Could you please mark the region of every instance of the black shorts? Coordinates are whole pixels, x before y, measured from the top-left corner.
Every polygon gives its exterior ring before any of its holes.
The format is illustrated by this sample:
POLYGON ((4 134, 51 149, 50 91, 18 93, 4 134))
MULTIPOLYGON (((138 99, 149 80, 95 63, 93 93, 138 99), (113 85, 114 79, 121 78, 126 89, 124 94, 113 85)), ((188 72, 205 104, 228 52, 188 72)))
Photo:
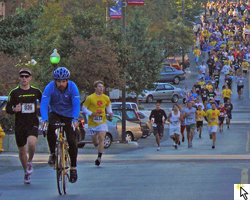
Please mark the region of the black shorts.
POLYGON ((159 136, 163 136, 164 126, 163 124, 157 124, 157 126, 155 127, 153 127, 153 133, 155 136, 158 132, 159 136))
POLYGON ((232 119, 232 114, 231 113, 227 113, 228 118, 231 119, 232 119))
POLYGON ((224 121, 225 117, 220 117, 219 115, 219 120, 222 124, 224 121))
POLYGON ((26 145, 27 142, 27 138, 30 136, 36 136, 34 137, 38 138, 38 126, 16 126, 15 131, 15 135, 16 143, 18 147, 22 147, 26 145))
POLYGON ((243 74, 247 74, 247 70, 243 70, 243 74))
POLYGON ((224 103, 226 103, 229 98, 228 97, 224 97, 224 103))
POLYGON ((240 85, 242 86, 237 86, 237 92, 238 92, 244 88, 244 85, 240 85))
POLYGON ((202 97, 203 104, 205 101, 206 103, 208 98, 206 98, 202 97))
POLYGON ((203 127, 203 121, 197 121, 196 123, 196 127, 199 128, 199 127, 203 127))

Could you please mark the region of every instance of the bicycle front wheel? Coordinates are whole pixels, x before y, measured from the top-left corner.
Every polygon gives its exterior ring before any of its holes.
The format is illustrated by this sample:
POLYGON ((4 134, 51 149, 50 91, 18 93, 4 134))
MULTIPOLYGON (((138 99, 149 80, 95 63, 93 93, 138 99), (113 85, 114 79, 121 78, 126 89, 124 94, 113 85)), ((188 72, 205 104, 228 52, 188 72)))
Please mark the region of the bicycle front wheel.
POLYGON ((63 191, 64 182, 63 167, 63 153, 62 144, 59 142, 58 141, 57 147, 56 164, 57 164, 56 169, 57 180, 57 184, 59 195, 62 195, 63 191))
POLYGON ((65 159, 65 164, 64 168, 65 167, 63 179, 64 179, 63 182, 63 189, 65 195, 67 192, 67 185, 69 181, 69 177, 70 163, 70 158, 68 152, 66 144, 64 147, 65 159))

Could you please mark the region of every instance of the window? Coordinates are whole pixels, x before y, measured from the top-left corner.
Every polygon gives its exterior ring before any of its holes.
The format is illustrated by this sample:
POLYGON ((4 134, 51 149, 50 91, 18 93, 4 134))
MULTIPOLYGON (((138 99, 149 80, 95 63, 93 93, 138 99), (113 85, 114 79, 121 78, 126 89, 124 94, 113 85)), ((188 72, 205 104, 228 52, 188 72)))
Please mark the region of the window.
POLYGON ((136 115, 134 111, 128 111, 126 112, 127 116, 127 119, 136 119, 137 121, 138 117, 136 115))
POLYGON ((158 87, 156 89, 157 91, 161 90, 165 90, 164 85, 158 85, 158 87))
POLYGON ((121 123, 123 121, 121 119, 117 117, 113 117, 112 120, 113 123, 121 123))
POLYGON ((140 119, 144 119, 146 117, 141 113, 139 112, 138 114, 140 119))
POLYGON ((165 67, 165 73, 173 72, 172 68, 168 67, 165 67))
POLYGON ((131 104, 132 108, 137 110, 137 106, 135 104, 131 104))
POLYGON ((165 85, 165 89, 168 90, 174 90, 174 88, 170 85, 166 84, 168 85, 165 85))

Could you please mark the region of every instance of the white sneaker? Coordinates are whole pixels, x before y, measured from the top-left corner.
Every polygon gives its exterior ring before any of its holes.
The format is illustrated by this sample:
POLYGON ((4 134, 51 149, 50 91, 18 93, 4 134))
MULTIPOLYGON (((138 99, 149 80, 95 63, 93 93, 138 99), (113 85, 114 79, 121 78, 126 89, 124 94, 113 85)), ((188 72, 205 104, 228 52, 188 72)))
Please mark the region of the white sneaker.
POLYGON ((25 172, 24 179, 24 183, 26 184, 30 184, 31 182, 30 174, 26 173, 25 172))
POLYGON ((32 174, 34 170, 33 171, 33 167, 31 162, 27 162, 27 166, 26 170, 27 174, 31 175, 32 174))
POLYGON ((160 151, 161 149, 161 147, 159 147, 158 146, 157 151, 160 151))

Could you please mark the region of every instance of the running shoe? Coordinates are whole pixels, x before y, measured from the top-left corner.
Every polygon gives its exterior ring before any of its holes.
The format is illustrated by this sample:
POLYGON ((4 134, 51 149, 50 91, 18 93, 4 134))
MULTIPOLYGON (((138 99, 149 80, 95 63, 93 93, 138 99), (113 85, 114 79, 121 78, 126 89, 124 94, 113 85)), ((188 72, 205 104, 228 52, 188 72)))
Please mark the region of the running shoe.
POLYGON ((213 150, 215 147, 215 145, 213 145, 212 148, 213 150))
POLYGON ((192 142, 190 142, 190 147, 193 147, 192 142))
POLYGON ((31 162, 27 162, 27 166, 26 171, 30 176, 32 174, 34 170, 33 169, 32 163, 31 162))
POLYGON ((229 130, 229 125, 227 127, 229 130))
POLYGON ((181 145, 181 142, 179 140, 178 145, 181 145))
POLYGON ((101 158, 98 157, 95 161, 95 165, 99 166, 101 162, 101 158))
POLYGON ((186 141, 185 140, 185 137, 182 137, 182 142, 186 141))
POLYGON ((173 148, 178 149, 178 146, 176 145, 173 146, 175 147, 173 148))
POLYGON ((160 151, 161 149, 161 147, 159 147, 158 146, 157 151, 160 151))
POLYGON ((29 174, 26 172, 24 175, 24 183, 26 184, 30 184, 31 183, 31 179, 29 174))
POLYGON ((75 169, 70 169, 70 177, 69 182, 74 183, 76 182, 78 177, 77 174, 77 170, 75 169))
POLYGON ((188 148, 190 148, 191 147, 189 142, 188 144, 188 148))
POLYGON ((49 158, 48 163, 50 166, 54 166, 55 165, 55 161, 56 157, 54 153, 50 154, 49 158))
POLYGON ((201 134, 199 134, 199 138, 201 138, 201 134))

